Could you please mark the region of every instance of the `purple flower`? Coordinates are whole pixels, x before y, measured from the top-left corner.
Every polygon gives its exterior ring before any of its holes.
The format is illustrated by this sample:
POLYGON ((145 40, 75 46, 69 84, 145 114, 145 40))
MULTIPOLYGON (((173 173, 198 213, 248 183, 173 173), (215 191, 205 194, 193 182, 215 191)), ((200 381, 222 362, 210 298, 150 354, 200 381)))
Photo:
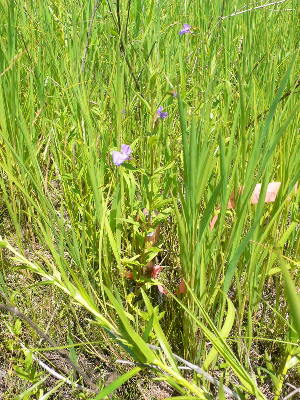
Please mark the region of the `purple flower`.
POLYGON ((121 152, 115 151, 114 151, 111 153, 113 162, 116 166, 119 166, 124 162, 131 159, 131 155, 130 157, 132 151, 129 145, 123 144, 121 146, 121 152))
POLYGON ((188 33, 192 33, 191 30, 191 26, 188 24, 183 24, 183 29, 180 30, 179 35, 183 35, 188 33))
POLYGON ((164 119, 168 117, 168 113, 167 112, 163 112, 163 108, 164 107, 160 106, 157 111, 157 114, 158 118, 164 119))

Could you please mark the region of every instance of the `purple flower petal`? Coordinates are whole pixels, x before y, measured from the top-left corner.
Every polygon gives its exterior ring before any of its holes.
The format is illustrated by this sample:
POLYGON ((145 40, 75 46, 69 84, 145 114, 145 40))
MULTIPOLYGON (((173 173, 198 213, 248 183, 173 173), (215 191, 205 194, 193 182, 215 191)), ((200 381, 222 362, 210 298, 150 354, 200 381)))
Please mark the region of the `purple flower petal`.
POLYGON ((160 106, 157 111, 158 118, 164 119, 168 117, 168 113, 167 112, 163 112, 163 110, 162 112, 163 108, 164 107, 160 106))
POLYGON ((129 145, 123 144, 121 146, 121 153, 125 154, 129 156, 130 155, 132 151, 129 145))
POLYGON ((110 154, 112 154, 113 163, 117 166, 120 166, 121 164, 129 159, 129 156, 120 152, 116 151, 114 151, 110 154))
POLYGON ((179 34, 182 35, 186 34, 187 33, 192 33, 191 30, 191 26, 188 24, 183 24, 183 29, 180 30, 179 34))
POLYGON ((124 162, 131 159, 131 155, 130 157, 132 151, 129 145, 123 144, 121 146, 121 152, 117 151, 114 151, 111 153, 113 162, 116 166, 119 166, 124 162))

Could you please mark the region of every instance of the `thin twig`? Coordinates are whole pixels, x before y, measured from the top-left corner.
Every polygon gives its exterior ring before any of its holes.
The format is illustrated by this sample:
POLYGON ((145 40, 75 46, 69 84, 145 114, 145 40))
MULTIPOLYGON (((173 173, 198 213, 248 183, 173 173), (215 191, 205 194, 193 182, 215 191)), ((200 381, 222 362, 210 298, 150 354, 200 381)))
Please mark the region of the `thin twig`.
POLYGON ((12 59, 9 65, 0 73, 0 77, 1 77, 7 72, 12 69, 16 62, 25 54, 26 50, 24 50, 22 51, 12 58, 12 59))
MULTIPOLYGON (((17 316, 25 321, 43 338, 50 343, 52 347, 58 347, 47 334, 46 334, 29 318, 25 315, 16 307, 9 305, 4 304, 0 304, 0 309, 11 312, 13 315, 17 316)), ((218 387, 222 384, 215 378, 198 366, 193 364, 172 352, 173 357, 177 360, 184 364, 187 367, 178 367, 181 369, 187 369, 192 370, 201 375, 205 377, 209 382, 218 387)), ((63 350, 59 350, 59 352, 62 356, 66 358, 66 355, 68 361, 72 366, 84 379, 89 385, 92 389, 90 390, 94 391, 98 388, 94 385, 86 375, 85 372, 70 360, 67 355, 63 350)), ((42 367, 54 376, 65 381, 66 383, 74 385, 71 381, 59 374, 53 370, 44 363, 36 358, 34 358, 38 363, 42 367)), ((117 360, 117 362, 125 364, 140 365, 140 366, 155 369, 159 369, 156 365, 137 363, 133 362, 124 360, 117 360)), ((225 393, 237 400, 241 400, 240 399, 239 395, 226 386, 222 385, 225 393)), ((116 333, 110 330, 104 329, 119 342, 120 338, 116 333)), ((148 345, 149 348, 157 351, 161 351, 161 347, 149 344, 148 345)), ((83 388, 79 385, 76 384, 76 387, 83 388)), ((0 293, 5 299, 5 296, 0 292, 0 293)))
MULTIPOLYGON (((192 370, 205 377, 209 382, 218 387, 221 385, 221 383, 215 378, 198 366, 193 364, 174 353, 172 353, 173 357, 182 363, 191 370, 192 370)), ((159 369, 157 366, 149 364, 138 363, 125 360, 117 360, 118 363, 140 366, 155 369, 159 369)), ((223 387, 224 392, 236 400, 240 400, 239 395, 226 386, 222 384, 223 387)), ((105 329, 113 337, 119 342, 120 338, 117 334, 109 330, 105 329)), ((161 347, 149 344, 148 343, 148 347, 153 350, 160 351, 162 350, 161 347)))
POLYGON ((298 393, 300 393, 300 387, 297 388, 297 387, 289 383, 287 383, 287 386, 292 387, 290 388, 295 389, 285 397, 284 396, 283 400, 287 400, 293 396, 298 393))
POLYGON ((84 50, 84 54, 82 59, 81 68, 81 72, 84 73, 88 50, 91 36, 92 32, 92 28, 96 14, 97 11, 100 5, 101 0, 95 0, 95 2, 91 18, 90 20, 88 29, 87 34, 87 38, 86 45, 84 50))
MULTIPOLYGON (((218 387, 219 387, 221 383, 215 378, 213 377, 197 365, 193 364, 179 356, 173 353, 172 352, 173 357, 179 361, 184 364, 192 370, 203 376, 210 382, 214 385, 218 387)), ((240 399, 239 395, 226 386, 222 384, 224 392, 231 396, 235 399, 240 400, 240 399)), ((148 344, 149 348, 154 349, 152 350, 157 350, 161 351, 161 348, 158 346, 148 344)))
POLYGON ((121 34, 121 30, 122 26, 121 23, 120 8, 120 0, 116 0, 116 7, 117 19, 119 34, 121 34))
MULTIPOLYGON (((67 378, 57 372, 52 368, 50 367, 34 355, 32 355, 32 357, 40 366, 42 368, 45 370, 51 375, 57 379, 61 380, 65 383, 74 387, 81 390, 88 391, 93 393, 97 393, 98 391, 87 388, 74 382, 73 382, 67 378)), ((21 347, 26 350, 28 350, 24 344, 22 343, 20 343, 21 347)))
POLYGON ((130 14, 131 4, 131 0, 129 0, 128 3, 127 16, 125 30, 125 41, 127 42, 128 27, 129 23, 130 14))
MULTIPOLYGON (((220 382, 215 378, 198 366, 191 363, 187 361, 181 357, 173 353, 172 352, 173 357, 182 363, 186 365, 184 366, 186 367, 180 366, 177 368, 184 370, 182 369, 192 370, 205 377, 209 382, 218 387, 220 386, 220 382)), ((133 362, 126 360, 116 360, 117 363, 125 364, 130 365, 134 365, 156 369, 160 369, 157 366, 153 365, 133 362)), ((235 399, 240 400, 240 399, 239 395, 231 390, 231 389, 224 385, 222 385, 223 387, 224 392, 235 399)), ((149 344, 148 343, 148 347, 151 349, 161 351, 161 347, 149 344)))
MULTIPOLYGON (((44 332, 28 317, 24 314, 16 307, 11 305, 5 304, 0 303, 0 310, 6 311, 11 313, 16 317, 18 317, 24 321, 42 338, 46 341, 53 347, 58 347, 56 343, 44 332)), ((82 369, 77 365, 71 361, 68 355, 68 352, 60 349, 56 351, 71 365, 71 366, 78 374, 82 376, 84 380, 94 391, 97 387, 82 369)))
POLYGON ((142 67, 139 73, 138 72, 138 76, 137 79, 139 80, 144 69, 147 64, 149 59, 150 59, 151 56, 155 46, 157 42, 158 41, 155 41, 152 46, 148 55, 146 58, 146 59, 143 66, 142 67))
POLYGON ((118 359, 117 361, 116 359, 116 363, 121 364, 135 366, 139 366, 145 368, 149 368, 157 370, 160 370, 160 368, 155 365, 151 364, 147 364, 138 362, 135 362, 127 360, 118 359))
MULTIPOLYGON (((117 22, 116 25, 117 29, 119 29, 119 37, 120 43, 119 43, 121 54, 123 55, 131 76, 134 82, 136 89, 136 90, 140 92, 139 95, 144 99, 144 95, 141 89, 140 81, 140 77, 142 73, 144 68, 148 61, 154 49, 155 45, 157 41, 154 42, 150 51, 146 59, 142 68, 138 74, 136 74, 133 67, 129 57, 128 57, 126 48, 122 35, 121 25, 117 25, 119 24, 117 22)), ((127 27, 129 16, 129 9, 128 11, 125 32, 125 40, 127 43, 127 27)), ((120 10, 119 8, 117 12, 118 14, 118 20, 119 22, 120 14, 120 10)), ((129 8, 131 5, 131 0, 130 0, 129 4, 129 8)), ((136 51, 132 45, 134 51, 136 52, 136 51)), ((109 1, 107 0, 107 1, 109 5, 109 1)))
POLYGON ((292 384, 289 383, 285 384, 293 389, 295 389, 300 390, 300 387, 297 388, 297 387, 292 384))
MULTIPOLYGON (((297 89, 300 87, 300 78, 299 76, 295 83, 293 89, 289 90, 284 94, 283 94, 279 100, 279 102, 283 101, 284 100, 291 95, 294 94, 298 93, 297 89)), ((266 115, 269 110, 269 109, 270 108, 266 109, 257 116, 256 119, 251 120, 247 125, 246 128, 247 129, 256 122, 266 115)))
POLYGON ((283 398, 283 400, 287 400, 292 397, 298 393, 300 393, 300 388, 297 388, 294 390, 293 391, 283 398))
POLYGON ((227 16, 220 17, 222 18, 220 19, 225 19, 231 17, 245 13, 255 10, 260 9, 274 5, 281 4, 286 2, 289 0, 282 0, 274 2, 258 6, 248 9, 235 12, 227 16))
POLYGON ((269 11, 272 12, 282 12, 287 11, 285 12, 289 11, 287 12, 296 11, 296 10, 291 8, 289 9, 273 9, 269 11))
POLYGON ((124 58, 128 68, 131 76, 133 80, 137 91, 139 91, 141 97, 144 97, 142 91, 141 93, 141 89, 138 78, 136 76, 132 65, 126 53, 126 48, 122 37, 121 26, 120 13, 119 4, 117 4, 117 21, 114 16, 111 5, 109 0, 106 0, 109 8, 112 15, 113 20, 117 29, 119 33, 119 45, 120 51, 124 58))

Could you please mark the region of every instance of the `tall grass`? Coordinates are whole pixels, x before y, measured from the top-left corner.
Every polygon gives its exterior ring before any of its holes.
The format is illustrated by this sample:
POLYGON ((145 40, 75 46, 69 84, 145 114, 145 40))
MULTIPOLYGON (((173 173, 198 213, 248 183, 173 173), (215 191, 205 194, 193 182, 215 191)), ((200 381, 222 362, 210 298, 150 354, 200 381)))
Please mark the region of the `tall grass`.
MULTIPOLYGON (((100 326, 110 333, 139 365, 113 386, 112 390, 150 364, 158 368, 153 370, 183 395, 201 399, 214 393, 214 386, 202 377, 192 383, 179 369, 172 347, 186 359, 201 366, 212 374, 216 371, 240 395, 247 392, 258 398, 267 398, 261 388, 265 379, 273 378, 273 395, 279 398, 289 366, 295 367, 298 362, 299 319, 295 286, 299 281, 299 192, 294 190, 300 176, 299 161, 299 11, 295 0, 222 19, 243 7, 251 8, 254 3, 236 0, 231 2, 143 1, 9 1, 1 0, 0 49, 0 210, 3 221, 1 232, 3 244, 24 268, 40 275, 90 312, 100 326), (170 291, 167 296, 159 297, 144 267, 152 261, 166 266, 158 279, 170 291), (133 151, 132 161, 119 167, 113 165, 110 153, 123 143, 131 144, 133 151), (270 205, 263 202, 270 181, 282 182, 276 201, 270 205), (160 224, 160 241, 154 245, 145 243, 145 236, 160 224), (256 183, 262 183, 260 200, 256 206, 249 203, 256 183), (187 292, 178 296, 172 295, 182 277, 186 281, 187 292), (170 116, 164 120, 155 120, 156 112, 161 104, 170 116), (191 24, 193 34, 178 35, 183 23, 191 24), (236 208, 228 210, 227 205, 232 192, 236 193, 236 208), (160 356, 146 345, 150 342, 161 346, 160 356), (219 215, 214 229, 209 229, 213 215, 219 215), (135 280, 125 278, 130 269, 135 280), (151 211, 148 217, 140 211, 145 208, 151 211), (275 346, 280 354, 269 354, 275 346)), ((3 268, 1 281, 2 291, 10 290, 7 276, 10 272, 3 268)), ((108 389, 97 399, 109 395, 108 389)))

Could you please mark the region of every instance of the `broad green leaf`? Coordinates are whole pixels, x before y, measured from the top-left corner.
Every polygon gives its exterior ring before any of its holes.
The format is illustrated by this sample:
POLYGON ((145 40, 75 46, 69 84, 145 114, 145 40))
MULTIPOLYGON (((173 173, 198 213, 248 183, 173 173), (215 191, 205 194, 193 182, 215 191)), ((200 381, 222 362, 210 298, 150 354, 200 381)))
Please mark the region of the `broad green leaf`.
POLYGON ((104 399, 126 382, 141 371, 141 367, 136 367, 119 377, 114 381, 103 389, 101 391, 97 396, 92 399, 93 400, 99 400, 104 399))
MULTIPOLYGON (((172 399, 179 400, 197 400, 200 398, 193 396, 172 396, 171 400, 172 399)), ((170 399, 168 398, 170 397, 163 399, 165 400, 170 399)))
MULTIPOLYGON (((224 338, 225 339, 227 338, 232 328, 235 318, 235 309, 233 304, 229 298, 227 296, 227 300, 228 308, 226 318, 223 326, 221 330, 220 331, 220 337, 224 338)), ((208 369, 210 364, 215 360, 218 354, 217 350, 213 347, 209 352, 203 364, 203 369, 208 369)))
POLYGON ((151 351, 145 342, 140 336, 132 327, 127 317, 124 309, 120 303, 116 299, 108 288, 105 287, 105 291, 111 303, 114 307, 122 323, 124 329, 127 335, 127 340, 129 340, 138 359, 136 360, 145 363, 153 363, 156 357, 154 353, 151 351), (144 359, 139 359, 142 354, 144 359))
POLYGON ((153 314, 153 328, 156 334, 156 336, 164 353, 173 369, 178 372, 177 366, 174 357, 173 357, 171 348, 163 331, 159 323, 157 316, 154 311, 153 306, 152 306, 148 297, 144 291, 142 289, 142 295, 148 311, 152 316, 153 314))
POLYGON ((299 339, 300 337, 300 298, 294 283, 290 276, 287 265, 284 261, 280 255, 280 260, 283 277, 285 282, 285 289, 288 303, 289 309, 294 326, 298 334, 299 339))
POLYGON ((204 320, 207 323, 205 324, 200 319, 196 317, 194 313, 185 306, 176 296, 171 295, 185 311, 200 328, 205 336, 212 344, 217 351, 225 360, 230 366, 240 380, 245 390, 253 394, 258 394, 258 399, 265 400, 265 397, 257 387, 251 376, 237 358, 232 350, 226 342, 220 335, 218 329, 214 325, 211 319, 205 310, 200 302, 195 296, 187 284, 188 290, 195 302, 198 306, 204 320), (210 327, 210 329, 207 328, 206 324, 210 327))
MULTIPOLYGON (((16 397, 16 400, 23 400, 28 399, 33 395, 35 394, 37 389, 49 378, 49 375, 47 375, 43 377, 42 378, 27 389, 21 393, 16 397)), ((25 377, 26 379, 26 376, 25 377)))

